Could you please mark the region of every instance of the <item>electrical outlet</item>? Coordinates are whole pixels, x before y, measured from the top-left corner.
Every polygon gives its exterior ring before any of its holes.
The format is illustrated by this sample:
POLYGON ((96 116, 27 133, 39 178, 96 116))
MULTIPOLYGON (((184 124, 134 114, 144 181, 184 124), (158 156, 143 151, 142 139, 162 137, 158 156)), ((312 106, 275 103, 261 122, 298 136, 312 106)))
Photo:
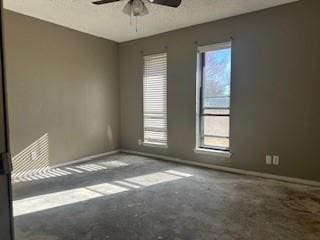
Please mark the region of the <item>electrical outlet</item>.
POLYGON ((279 165, 279 156, 275 155, 273 157, 273 165, 279 165))
POLYGON ((142 144, 142 140, 140 139, 138 139, 138 145, 141 146, 142 144))
POLYGON ((270 155, 266 155, 266 163, 267 165, 271 165, 272 163, 272 156, 270 155))
POLYGON ((36 153, 35 151, 31 153, 31 158, 32 160, 36 160, 37 158, 37 151, 36 153))

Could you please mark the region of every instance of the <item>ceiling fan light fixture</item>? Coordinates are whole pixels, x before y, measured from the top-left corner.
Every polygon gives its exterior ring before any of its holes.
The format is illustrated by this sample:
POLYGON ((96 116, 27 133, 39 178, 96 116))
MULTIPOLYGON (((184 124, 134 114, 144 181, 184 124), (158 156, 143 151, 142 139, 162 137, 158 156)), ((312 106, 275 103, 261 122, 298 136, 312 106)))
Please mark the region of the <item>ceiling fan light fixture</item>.
POLYGON ((124 13, 130 16, 135 16, 135 17, 139 16, 143 16, 148 14, 149 12, 144 3, 140 0, 131 0, 133 1, 129 1, 125 6, 123 10, 124 13))
POLYGON ((144 9, 144 3, 140 0, 133 0, 132 5, 132 9, 134 17, 135 16, 139 16, 141 12, 142 13, 144 9))
MULTIPOLYGON (((138 31, 137 27, 138 23, 138 17, 146 15, 150 13, 145 5, 144 1, 155 4, 160 5, 171 7, 175 7, 176 8, 181 4, 182 0, 129 0, 125 6, 124 5, 123 12, 126 14, 130 16, 130 24, 132 24, 132 18, 135 17, 136 23, 136 31, 138 31)), ((93 4, 98 5, 110 3, 124 1, 122 0, 97 0, 99 1, 94 1, 93 4)))

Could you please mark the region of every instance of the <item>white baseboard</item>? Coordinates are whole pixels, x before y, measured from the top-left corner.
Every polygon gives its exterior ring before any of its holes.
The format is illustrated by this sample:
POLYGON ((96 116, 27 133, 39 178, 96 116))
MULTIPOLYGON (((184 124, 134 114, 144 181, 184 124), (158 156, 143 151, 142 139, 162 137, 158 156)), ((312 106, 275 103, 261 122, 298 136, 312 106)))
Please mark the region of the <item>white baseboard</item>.
POLYGON ((131 154, 144 156, 149 157, 151 157, 163 160, 175 162, 184 164, 191 165, 208 168, 221 171, 233 173, 253 176, 271 179, 287 182, 313 186, 320 187, 320 182, 316 181, 302 179, 277 175, 252 171, 239 169, 216 165, 203 163, 192 161, 185 160, 173 157, 166 156, 162 155, 152 154, 148 153, 129 150, 125 149, 121 149, 120 152, 131 154))
POLYGON ((77 159, 77 160, 70 161, 65 163, 59 164, 52 166, 49 167, 51 168, 56 168, 63 167, 71 165, 76 164, 87 162, 95 159, 101 157, 112 155, 116 154, 120 152, 120 150, 114 150, 112 151, 111 151, 94 155, 89 156, 77 159))

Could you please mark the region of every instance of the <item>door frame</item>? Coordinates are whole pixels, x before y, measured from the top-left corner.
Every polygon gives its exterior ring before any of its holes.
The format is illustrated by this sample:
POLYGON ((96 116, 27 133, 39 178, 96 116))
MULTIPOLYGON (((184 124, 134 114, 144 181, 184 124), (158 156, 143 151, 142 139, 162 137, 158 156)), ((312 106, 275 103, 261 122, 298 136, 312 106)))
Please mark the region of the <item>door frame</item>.
MULTIPOLYGON (((8 114, 7 91, 7 85, 5 67, 5 59, 4 36, 4 31, 3 2, 4 1, 0 0, 0 62, 1 68, 0 73, 1 71, 0 79, 2 87, 2 91, 3 99, 2 98, 3 106, 4 129, 5 142, 4 140, 5 146, 5 151, 8 155, 7 156, 10 156, 10 145, 9 122, 8 114)), ((9 207, 9 211, 10 233, 10 240, 14 240, 14 227, 13 210, 13 206, 12 201, 13 203, 12 194, 12 190, 11 173, 9 172, 5 173, 7 180, 7 187, 8 193, 7 191, 8 196, 9 204, 8 202, 9 207)), ((10 157, 9 157, 8 161, 10 161, 8 164, 11 165, 11 159, 10 157)))

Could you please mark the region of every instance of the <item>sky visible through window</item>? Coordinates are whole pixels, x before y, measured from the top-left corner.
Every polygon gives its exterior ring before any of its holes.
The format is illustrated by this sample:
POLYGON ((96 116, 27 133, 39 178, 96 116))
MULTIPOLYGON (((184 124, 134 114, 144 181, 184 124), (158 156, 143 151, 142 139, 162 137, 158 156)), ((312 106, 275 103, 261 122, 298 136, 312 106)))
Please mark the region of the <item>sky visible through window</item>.
POLYGON ((205 57, 205 73, 203 98, 204 102, 204 107, 213 107, 222 108, 229 107, 230 86, 231 72, 231 48, 224 49, 206 52, 205 57))
POLYGON ((224 48, 205 52, 204 54, 202 99, 202 115, 203 113, 202 122, 202 145, 209 148, 225 150, 229 149, 229 139, 230 131, 229 127, 230 119, 230 93, 231 71, 231 47, 224 48))

